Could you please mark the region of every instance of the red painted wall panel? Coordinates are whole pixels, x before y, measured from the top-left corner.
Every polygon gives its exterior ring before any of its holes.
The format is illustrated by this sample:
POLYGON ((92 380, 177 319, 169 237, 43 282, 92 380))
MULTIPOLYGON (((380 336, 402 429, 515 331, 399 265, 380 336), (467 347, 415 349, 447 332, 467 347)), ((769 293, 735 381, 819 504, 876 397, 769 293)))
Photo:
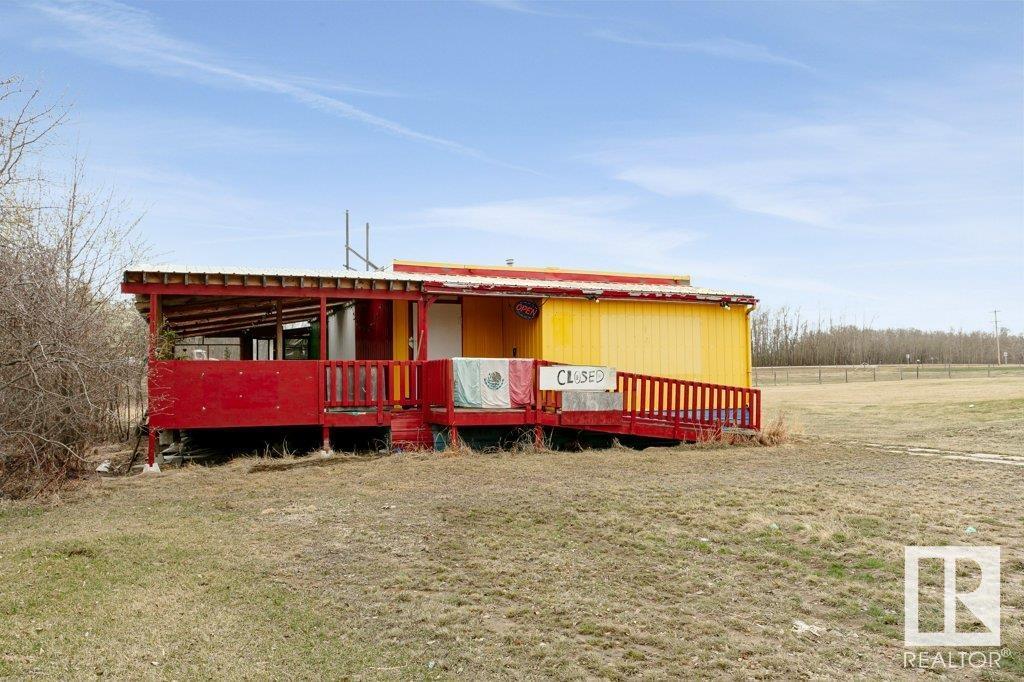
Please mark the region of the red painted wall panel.
POLYGON ((178 428, 213 428, 270 426, 315 425, 319 423, 318 368, 321 364, 316 361, 205 361, 173 360, 152 362, 150 381, 150 424, 157 429, 178 428))
POLYGON ((355 326, 356 360, 392 360, 393 349, 392 336, 392 310, 390 301, 357 301, 355 305, 355 326))

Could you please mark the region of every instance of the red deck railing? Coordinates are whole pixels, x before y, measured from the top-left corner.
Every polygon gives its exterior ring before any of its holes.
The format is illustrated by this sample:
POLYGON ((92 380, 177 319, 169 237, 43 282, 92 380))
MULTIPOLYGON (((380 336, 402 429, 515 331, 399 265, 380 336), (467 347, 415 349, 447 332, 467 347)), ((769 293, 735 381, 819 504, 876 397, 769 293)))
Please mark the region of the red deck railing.
POLYGON ((393 406, 410 407, 421 405, 420 389, 423 384, 421 377, 422 363, 413 361, 355 360, 324 360, 325 376, 325 408, 362 408, 393 406))
POLYGON ((617 372, 617 390, 623 396, 623 414, 631 420, 648 420, 667 421, 674 424, 696 424, 717 427, 726 426, 756 430, 760 428, 760 390, 756 389, 698 382, 625 372, 617 372))
MULTIPOLYGON (((150 379, 150 403, 153 424, 161 428, 218 428, 234 426, 323 424, 322 415, 328 411, 377 412, 377 423, 385 422, 385 412, 396 408, 421 409, 426 413, 442 409, 447 423, 455 423, 453 364, 450 359, 426 361, 349 360, 306 361, 153 361, 150 379)), ((691 427, 701 432, 715 432, 726 426, 756 430, 760 428, 761 395, 759 390, 624 372, 618 372, 617 391, 622 397, 621 424, 624 432, 640 434, 649 431, 665 432, 664 427, 691 427)), ((554 363, 534 361, 534 398, 524 409, 523 423, 557 425, 562 424, 561 392, 539 390, 539 368, 554 363)))
POLYGON ((444 359, 426 361, 422 365, 422 374, 424 383, 423 402, 424 409, 428 409, 432 406, 446 406, 453 400, 452 381, 452 364, 450 360, 444 359))
MULTIPOLYGON (((669 425, 695 425, 712 430, 731 427, 760 430, 761 393, 758 389, 699 382, 626 372, 617 372, 617 392, 622 395, 622 417, 632 422, 656 422, 669 425)), ((434 406, 444 407, 450 416, 454 410, 452 364, 451 360, 435 360, 424 363, 425 409, 434 406)), ((562 406, 562 392, 539 389, 539 367, 560 364, 535 359, 534 390, 534 404, 526 409, 558 414, 562 406)))

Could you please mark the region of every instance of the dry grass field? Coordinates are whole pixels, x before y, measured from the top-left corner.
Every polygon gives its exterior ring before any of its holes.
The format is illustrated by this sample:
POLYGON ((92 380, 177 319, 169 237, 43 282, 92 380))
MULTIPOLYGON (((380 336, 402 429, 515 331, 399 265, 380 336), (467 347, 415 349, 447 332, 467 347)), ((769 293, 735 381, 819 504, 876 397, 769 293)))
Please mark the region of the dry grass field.
POLYGON ((998 669, 950 675, 1019 680, 1024 670, 1024 467, 883 452, 848 443, 865 439, 1019 454, 1024 416, 1024 380, 940 380, 883 394, 882 384, 788 387, 766 391, 766 405, 802 422, 805 435, 779 447, 692 447, 552 453, 432 455, 263 461, 240 459, 223 466, 174 469, 155 477, 88 480, 58 503, 0 505, 0 677, 185 679, 320 678, 416 679, 481 678, 909 678, 926 674, 902 668, 902 556, 906 544, 1000 544, 1003 548, 1003 644, 1013 652, 998 669))
POLYGON ((940 379, 918 382, 881 382, 869 384, 797 385, 762 388, 767 416, 782 413, 807 436, 842 441, 859 441, 943 448, 960 451, 1024 455, 1024 376, 969 379, 940 379))

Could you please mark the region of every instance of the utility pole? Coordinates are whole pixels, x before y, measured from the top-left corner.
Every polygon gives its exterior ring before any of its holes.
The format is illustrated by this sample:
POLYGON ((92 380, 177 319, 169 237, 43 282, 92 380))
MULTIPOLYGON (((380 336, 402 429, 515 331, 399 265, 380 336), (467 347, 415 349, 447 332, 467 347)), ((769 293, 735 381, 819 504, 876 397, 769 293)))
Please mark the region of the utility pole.
POLYGON ((1000 365, 1002 362, 1002 357, 1000 347, 1000 332, 998 322, 998 310, 994 310, 993 313, 994 319, 995 335, 997 354, 997 365, 1000 365))
POLYGON ((349 214, 349 210, 346 209, 345 214, 345 269, 350 271, 350 237, 349 214))
POLYGON ((350 215, 349 210, 345 210, 345 269, 350 270, 357 269, 360 259, 364 264, 364 270, 369 271, 376 271, 381 269, 370 260, 370 222, 365 222, 365 253, 359 251, 353 247, 351 242, 350 221, 350 215), (351 265, 351 255, 357 257, 357 265, 355 269, 351 265))

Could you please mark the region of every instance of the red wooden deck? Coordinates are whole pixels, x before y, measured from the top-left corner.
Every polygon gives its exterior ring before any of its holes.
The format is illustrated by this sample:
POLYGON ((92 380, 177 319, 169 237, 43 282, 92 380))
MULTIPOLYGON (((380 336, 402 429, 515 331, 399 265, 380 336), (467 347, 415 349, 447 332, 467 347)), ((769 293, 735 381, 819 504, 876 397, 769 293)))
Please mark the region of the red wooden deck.
MULTIPOLYGON (((393 442, 430 444, 430 426, 446 428, 452 441, 457 441, 459 427, 506 426, 533 426, 539 438, 543 428, 563 428, 673 440, 699 441, 718 437, 725 427, 760 430, 760 390, 620 372, 616 392, 622 395, 622 410, 581 412, 562 410, 561 393, 536 389, 531 404, 515 409, 467 409, 454 406, 452 360, 412 361, 341 360, 231 361, 151 360, 149 385, 151 430, 278 426, 321 426, 326 440, 331 428, 360 427, 391 427, 393 442)), ((538 386, 539 367, 549 363, 534 360, 534 386, 538 386)))

